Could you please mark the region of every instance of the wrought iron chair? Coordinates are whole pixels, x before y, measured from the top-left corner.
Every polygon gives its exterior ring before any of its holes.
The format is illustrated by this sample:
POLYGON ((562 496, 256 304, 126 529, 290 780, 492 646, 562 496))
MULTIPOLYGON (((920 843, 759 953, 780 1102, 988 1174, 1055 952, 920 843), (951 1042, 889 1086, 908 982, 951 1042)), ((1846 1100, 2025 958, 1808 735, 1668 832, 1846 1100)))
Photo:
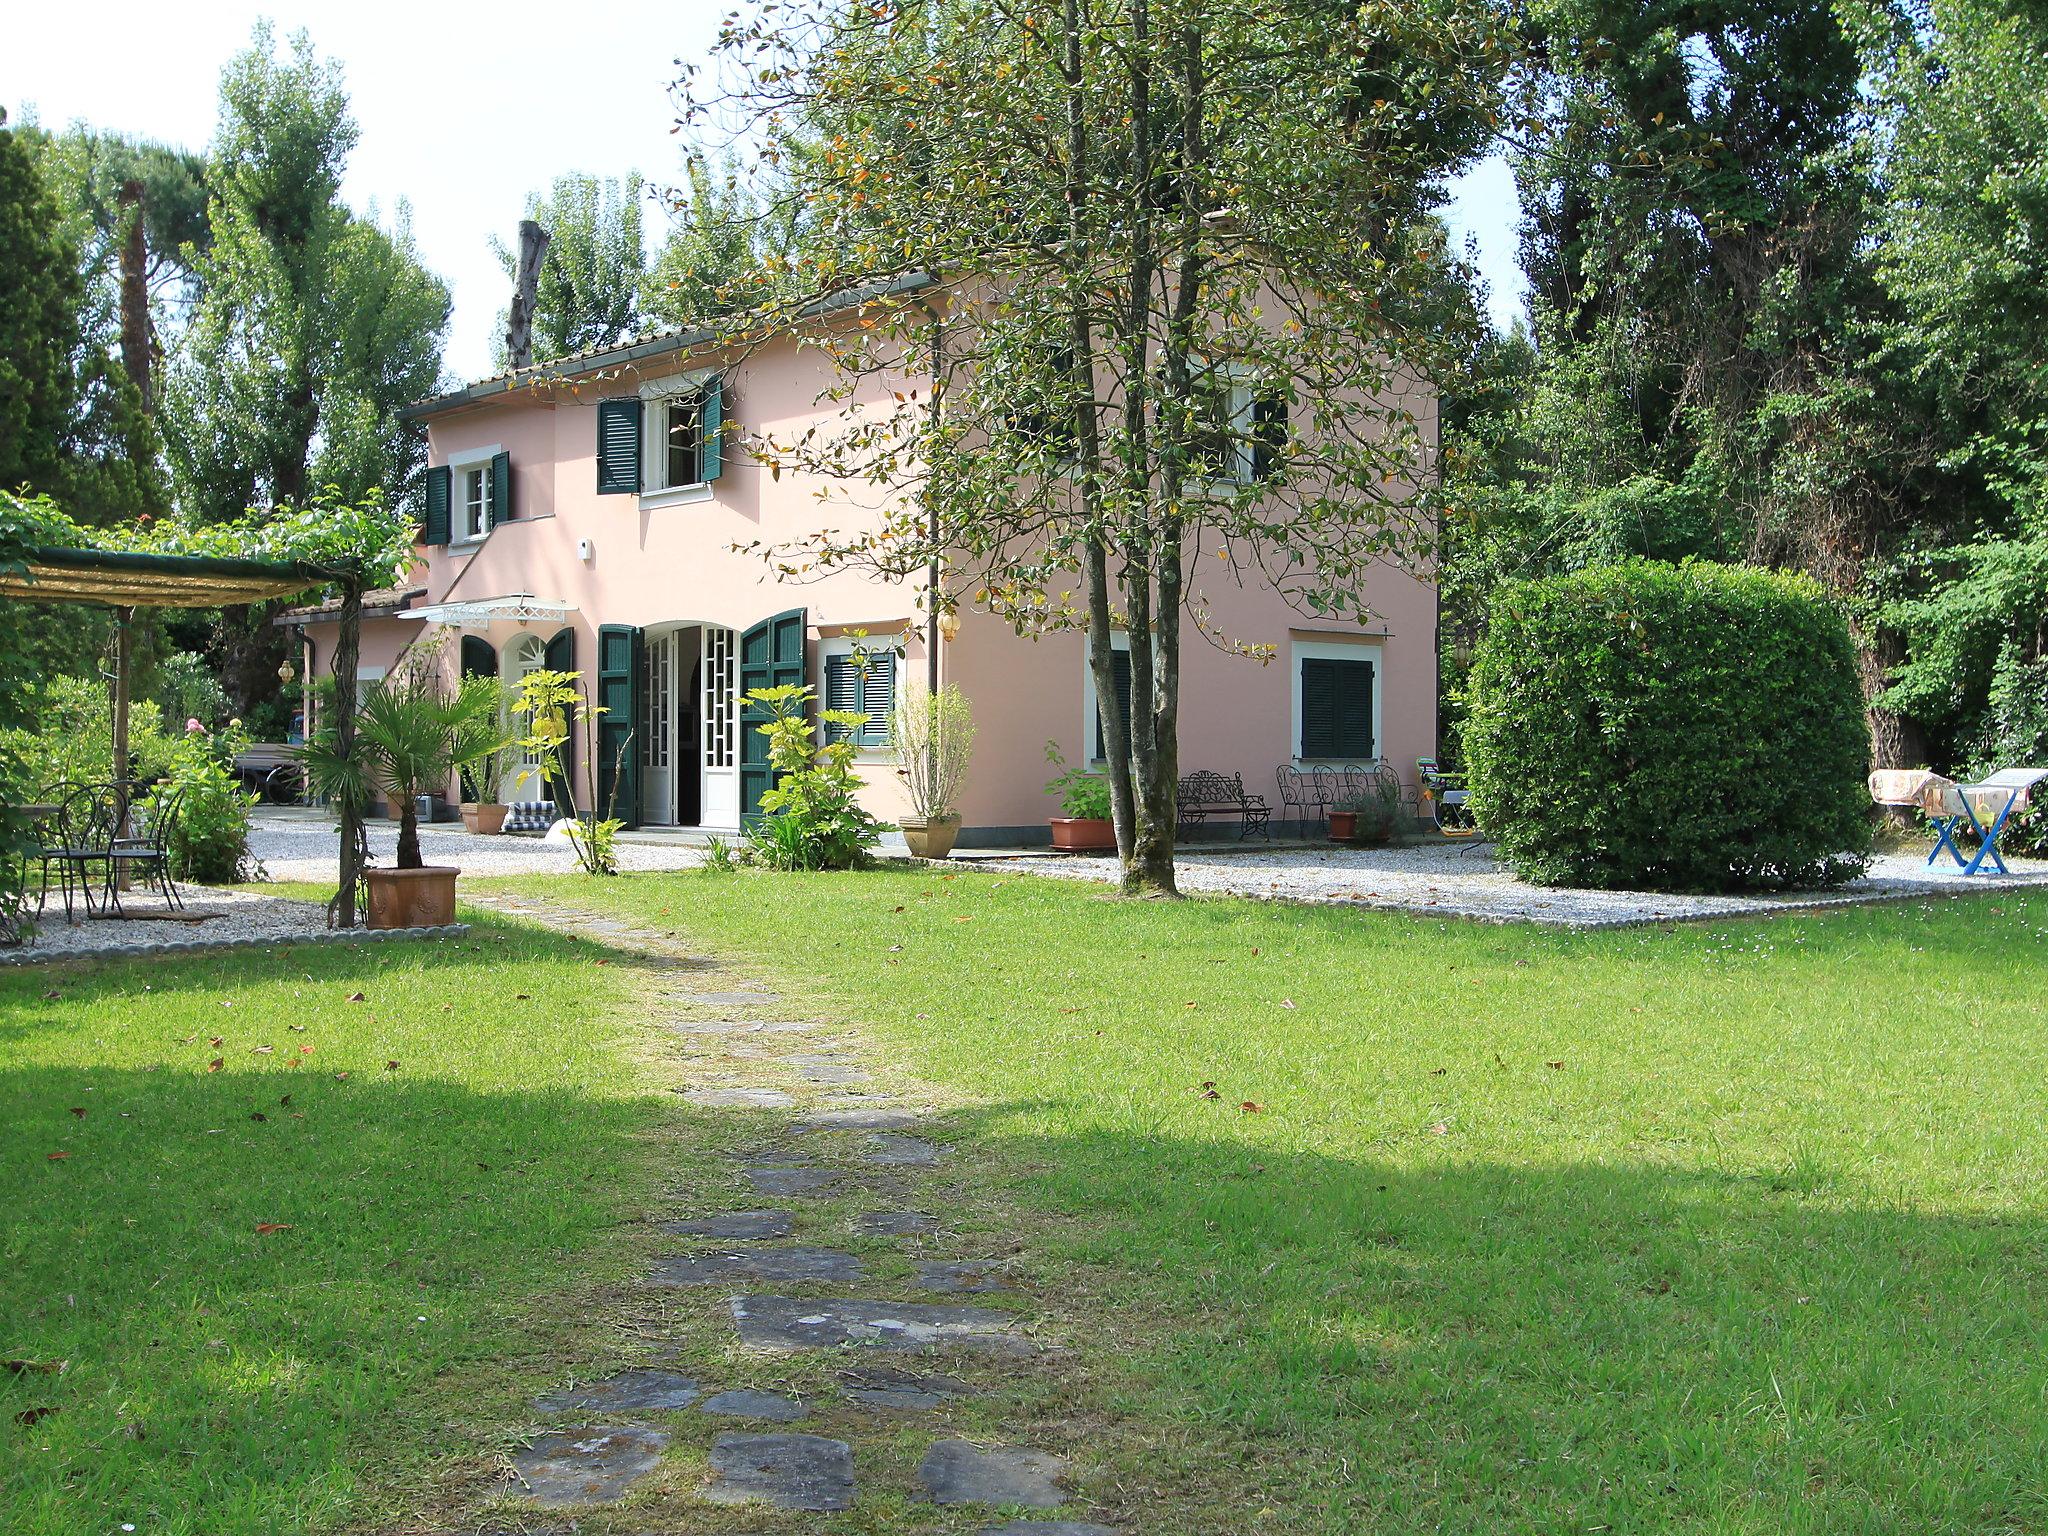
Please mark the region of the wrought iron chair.
POLYGON ((111 893, 111 853, 122 822, 124 805, 121 793, 112 785, 66 785, 57 786, 50 796, 57 809, 45 824, 45 835, 35 852, 41 866, 38 912, 46 907, 51 869, 57 869, 68 919, 72 917, 74 887, 83 901, 88 918, 96 914, 93 897, 94 865, 99 867, 98 881, 111 893))
POLYGON ((1315 807, 1313 782, 1309 775, 1290 763, 1276 768, 1276 781, 1283 821, 1295 822, 1301 835, 1306 835, 1315 807))
POLYGON ((128 833, 116 838, 109 852, 109 899, 119 914, 119 875, 124 871, 142 880, 145 889, 153 887, 161 891, 171 910, 182 910, 183 902, 171 872, 171 842, 180 818, 185 792, 182 788, 166 788, 140 803, 129 820, 128 833))

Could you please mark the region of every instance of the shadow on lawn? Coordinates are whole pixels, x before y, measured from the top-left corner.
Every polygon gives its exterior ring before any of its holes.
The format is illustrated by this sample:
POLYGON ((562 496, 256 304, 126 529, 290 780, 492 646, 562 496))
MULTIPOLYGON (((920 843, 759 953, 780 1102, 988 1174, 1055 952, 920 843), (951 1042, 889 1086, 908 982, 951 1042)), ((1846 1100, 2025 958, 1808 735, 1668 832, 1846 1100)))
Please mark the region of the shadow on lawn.
POLYGON ((1192 1425, 1220 1421, 1251 1437, 1244 1507, 1258 1502, 1259 1461, 1270 1489, 1306 1500, 1326 1530, 1569 1530, 1970 1531, 2040 1529, 2048 1512, 2039 1466, 2048 1388, 2047 1220, 1939 1218, 1912 1211, 1844 1208, 1809 1169, 1761 1179, 1625 1165, 1403 1167, 1192 1139, 1030 1135, 1036 1107, 1012 1105, 961 1120, 1030 1165, 1011 1197, 1076 1218, 1080 1236, 1053 1239, 1081 1267, 1060 1273, 1061 1309, 1135 1360, 1161 1410, 1192 1425))

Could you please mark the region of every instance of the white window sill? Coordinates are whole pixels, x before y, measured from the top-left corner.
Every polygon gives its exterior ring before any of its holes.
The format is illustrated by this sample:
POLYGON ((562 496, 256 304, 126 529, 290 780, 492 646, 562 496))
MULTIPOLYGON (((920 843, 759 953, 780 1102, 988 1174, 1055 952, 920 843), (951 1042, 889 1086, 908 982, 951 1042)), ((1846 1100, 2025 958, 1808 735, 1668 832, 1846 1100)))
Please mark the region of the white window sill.
POLYGON ((714 493, 712 487, 706 482, 692 485, 640 492, 639 505, 644 509, 654 509, 707 502, 713 499, 714 493))
POLYGON ((472 553, 480 549, 488 539, 488 534, 465 538, 451 539, 447 547, 451 554, 465 554, 472 553))

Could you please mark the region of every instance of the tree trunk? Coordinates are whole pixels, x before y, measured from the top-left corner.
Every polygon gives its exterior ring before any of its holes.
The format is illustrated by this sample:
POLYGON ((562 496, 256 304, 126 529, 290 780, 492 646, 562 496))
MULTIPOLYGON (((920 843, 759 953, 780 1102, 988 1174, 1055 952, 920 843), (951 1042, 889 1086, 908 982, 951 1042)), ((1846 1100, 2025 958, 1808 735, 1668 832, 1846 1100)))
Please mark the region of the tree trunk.
POLYGON ((152 365, 150 342, 150 323, 146 274, 145 189, 141 180, 124 180, 119 192, 119 206, 130 217, 120 257, 120 302, 122 365, 138 392, 144 415, 153 414, 152 365))
POLYGON ((421 868, 424 862, 419 843, 416 801, 408 796, 401 804, 400 826, 395 858, 395 868, 421 868))
POLYGON ((514 370, 532 365, 532 328, 540 269, 550 242, 550 235, 534 219, 520 221, 514 292, 508 311, 508 321, 505 339, 509 363, 514 370))
MULTIPOLYGON (((335 736, 337 753, 345 760, 352 759, 355 739, 356 675, 359 660, 362 587, 352 580, 343 587, 338 634, 331 665, 334 682, 335 736)), ((329 927, 353 929, 357 922, 357 894, 367 856, 365 817, 367 808, 362 796, 352 791, 344 793, 340 807, 340 825, 337 893, 329 905, 329 927)))

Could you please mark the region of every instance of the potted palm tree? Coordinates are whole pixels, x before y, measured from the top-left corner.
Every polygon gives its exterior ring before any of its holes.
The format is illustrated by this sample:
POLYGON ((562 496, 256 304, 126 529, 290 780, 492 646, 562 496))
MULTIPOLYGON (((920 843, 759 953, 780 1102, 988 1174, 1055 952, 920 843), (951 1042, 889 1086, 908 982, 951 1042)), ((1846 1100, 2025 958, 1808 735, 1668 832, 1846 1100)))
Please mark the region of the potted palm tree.
POLYGON ((498 799, 503 783, 517 770, 518 740, 504 726, 506 690, 496 678, 472 675, 461 682, 462 693, 477 697, 465 714, 458 769, 463 796, 459 809, 466 831, 492 835, 502 832, 509 808, 498 799))
POLYGON ((450 777, 491 749, 475 718, 486 711, 495 726, 497 702, 473 690, 451 689, 432 671, 423 667, 397 671, 371 690, 359 708, 353 752, 341 756, 331 732, 324 732, 299 752, 315 790, 342 804, 366 805, 382 794, 399 808, 399 838, 393 867, 366 866, 367 924, 372 929, 439 926, 453 922, 456 867, 426 865, 420 850, 416 809, 418 796, 445 788, 450 777))
POLYGON ((950 856, 960 824, 957 802, 963 786, 975 733, 969 701, 956 685, 945 685, 935 693, 914 683, 906 692, 890 720, 890 742, 899 759, 898 775, 904 780, 912 813, 898 820, 910 852, 914 857, 940 859, 950 856))

